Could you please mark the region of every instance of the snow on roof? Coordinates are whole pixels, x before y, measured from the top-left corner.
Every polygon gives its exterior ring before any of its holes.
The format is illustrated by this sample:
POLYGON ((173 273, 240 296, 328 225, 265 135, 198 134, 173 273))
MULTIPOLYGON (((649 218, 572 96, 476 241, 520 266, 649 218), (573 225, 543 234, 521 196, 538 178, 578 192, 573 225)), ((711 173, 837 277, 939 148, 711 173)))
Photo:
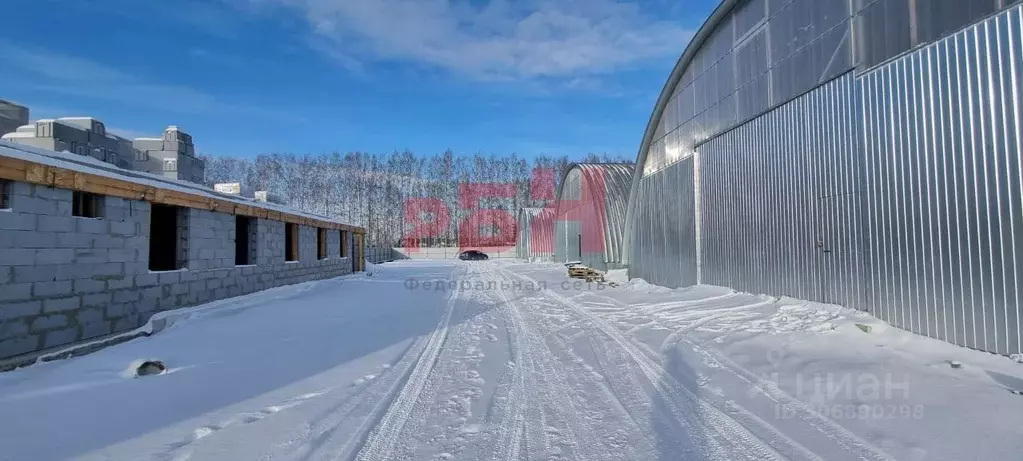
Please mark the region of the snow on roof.
POLYGON ((104 133, 107 138, 110 139, 118 141, 129 141, 128 139, 118 135, 111 133, 108 130, 104 133))
MULTIPOLYGON (((67 127, 77 129, 77 130, 88 131, 87 129, 77 124, 76 124, 74 120, 70 120, 63 118, 52 120, 44 120, 50 122, 61 125, 67 127)), ((39 121, 45 121, 41 120, 39 121)))
POLYGON ((57 122, 68 125, 87 131, 92 131, 94 123, 103 123, 92 117, 63 117, 57 119, 57 122))
POLYGON ((35 134, 34 129, 32 133, 24 132, 15 132, 4 134, 0 139, 15 139, 34 138, 35 134))
POLYGON ((163 141, 163 138, 153 137, 141 137, 139 138, 135 138, 135 140, 146 141, 163 141))
POLYGON ((36 129, 35 125, 29 124, 31 125, 25 125, 18 127, 16 131, 18 132, 25 133, 35 133, 36 129))
POLYGON ((257 207, 312 219, 344 224, 337 220, 324 216, 305 212, 283 206, 229 194, 219 193, 202 185, 146 172, 123 169, 91 157, 78 155, 67 152, 57 152, 20 144, 10 141, 0 141, 0 156, 13 158, 94 175, 131 182, 137 184, 169 190, 257 207))

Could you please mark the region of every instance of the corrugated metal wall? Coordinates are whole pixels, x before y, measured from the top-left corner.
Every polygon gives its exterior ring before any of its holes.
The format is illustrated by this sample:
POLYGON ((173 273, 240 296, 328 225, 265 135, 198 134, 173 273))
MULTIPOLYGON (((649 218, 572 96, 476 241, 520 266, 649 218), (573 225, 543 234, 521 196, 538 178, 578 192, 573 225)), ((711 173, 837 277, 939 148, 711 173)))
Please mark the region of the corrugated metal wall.
POLYGON ((639 201, 635 210, 637 223, 644 231, 636 234, 638 239, 632 247, 634 252, 630 269, 630 277, 641 278, 655 284, 674 288, 697 284, 697 257, 694 184, 694 158, 690 157, 644 178, 640 184, 639 201))
POLYGON ((550 261, 554 255, 554 210, 550 208, 521 208, 519 214, 517 222, 516 257, 532 261, 550 261))
POLYGON ((849 73, 699 147, 702 237, 702 282, 757 293, 768 293, 856 306, 861 305, 862 279, 859 257, 861 235, 858 203, 862 176, 862 159, 858 154, 858 98, 853 74, 849 73))
POLYGON ((862 76, 866 154, 869 164, 868 199, 870 240, 875 243, 869 251, 871 289, 868 303, 873 314, 901 328, 965 346, 1003 354, 1020 353, 1020 289, 1023 285, 1023 173, 1020 150, 1023 64, 1022 8, 1017 7, 862 76))
POLYGON ((555 220, 555 260, 562 262, 579 260, 588 266, 600 270, 617 269, 622 261, 622 242, 631 180, 635 169, 633 165, 617 164, 578 164, 569 169, 558 192, 558 202, 555 220))
POLYGON ((674 278, 687 270, 677 262, 699 258, 700 283, 728 286, 740 290, 835 303, 866 310, 897 327, 957 344, 1002 354, 1022 353, 1020 331, 1023 278, 1023 118, 1023 7, 1015 6, 978 24, 859 75, 850 72, 701 145, 690 160, 696 164, 698 215, 666 198, 692 193, 692 180, 673 166, 639 179, 634 207, 635 229, 631 244, 630 275, 668 286, 689 285, 692 280, 674 278), (687 250, 688 238, 675 231, 692 213, 699 219, 699 251, 687 250))

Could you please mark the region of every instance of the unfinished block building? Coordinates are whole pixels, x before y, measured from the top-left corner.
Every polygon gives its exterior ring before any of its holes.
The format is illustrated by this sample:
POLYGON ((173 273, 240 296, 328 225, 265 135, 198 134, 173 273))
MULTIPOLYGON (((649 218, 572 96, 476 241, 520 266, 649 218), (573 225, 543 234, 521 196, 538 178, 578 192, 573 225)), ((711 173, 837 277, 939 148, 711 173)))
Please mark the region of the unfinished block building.
POLYGON ((34 353, 134 329, 147 322, 154 313, 309 280, 328 278, 363 270, 362 247, 364 229, 268 203, 217 193, 204 187, 151 174, 128 171, 85 157, 0 142, 0 359, 34 353))

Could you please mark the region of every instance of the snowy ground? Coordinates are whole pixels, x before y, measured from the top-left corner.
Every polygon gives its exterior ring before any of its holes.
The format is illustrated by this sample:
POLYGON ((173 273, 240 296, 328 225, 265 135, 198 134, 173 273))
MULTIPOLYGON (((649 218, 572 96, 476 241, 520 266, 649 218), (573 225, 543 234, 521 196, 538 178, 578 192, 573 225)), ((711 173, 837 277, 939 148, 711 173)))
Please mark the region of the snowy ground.
POLYGON ((1023 366, 1002 357, 967 350, 889 328, 865 315, 831 306, 739 293, 713 286, 671 291, 636 280, 615 288, 574 283, 559 265, 508 262, 404 261, 380 266, 372 278, 361 275, 280 288, 195 309, 162 332, 81 357, 0 374, 0 460, 97 459, 136 460, 429 460, 434 459, 735 460, 909 460, 1022 459, 1023 397, 1009 391, 1023 388, 1023 366), (163 359, 172 369, 165 375, 133 379, 127 371, 136 360, 163 359), (871 325, 870 334, 857 329, 855 323, 871 325))

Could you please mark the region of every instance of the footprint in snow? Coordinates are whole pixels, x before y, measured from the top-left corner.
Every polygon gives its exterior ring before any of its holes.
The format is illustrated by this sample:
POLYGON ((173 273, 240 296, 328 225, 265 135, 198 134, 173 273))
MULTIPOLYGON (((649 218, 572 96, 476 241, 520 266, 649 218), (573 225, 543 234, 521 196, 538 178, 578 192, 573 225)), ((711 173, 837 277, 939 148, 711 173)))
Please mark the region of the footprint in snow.
POLYGON ((289 400, 289 402, 293 402, 302 401, 317 397, 326 393, 327 392, 313 392, 298 396, 289 400))
POLYGON ((212 434, 217 431, 222 429, 222 426, 216 425, 210 425, 206 426, 201 426, 193 430, 193 441, 197 441, 206 437, 212 434))
POLYGON ((361 385, 376 378, 376 375, 370 374, 369 375, 365 375, 364 377, 358 379, 353 382, 354 385, 361 385))
POLYGON ((250 414, 242 416, 241 421, 244 424, 248 424, 256 422, 263 419, 264 415, 260 414, 250 414))
POLYGON ((269 415, 277 413, 297 405, 297 403, 290 403, 292 404, 272 405, 264 408, 259 411, 265 415, 269 415))

